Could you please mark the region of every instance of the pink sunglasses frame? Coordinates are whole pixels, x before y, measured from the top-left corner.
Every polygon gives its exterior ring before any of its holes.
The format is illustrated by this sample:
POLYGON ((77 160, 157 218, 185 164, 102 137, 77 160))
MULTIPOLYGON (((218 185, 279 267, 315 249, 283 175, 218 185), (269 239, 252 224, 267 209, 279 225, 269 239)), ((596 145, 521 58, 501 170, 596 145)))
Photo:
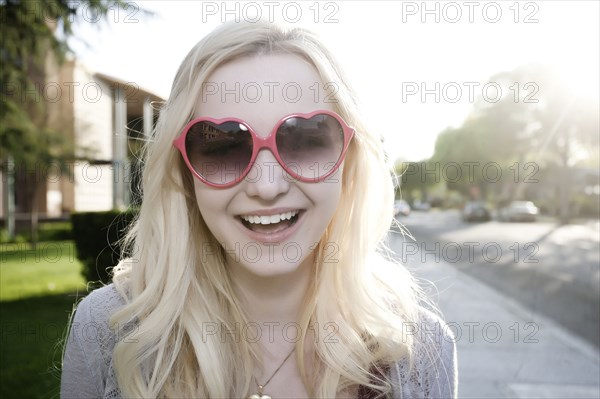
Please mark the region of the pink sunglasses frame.
POLYGON ((243 180, 247 175, 253 166, 259 152, 263 149, 268 149, 274 156, 282 167, 290 176, 303 182, 318 182, 324 180, 337 170, 341 164, 351 141, 355 133, 354 129, 346 124, 346 123, 337 113, 327 110, 317 110, 306 114, 300 113, 289 114, 280 119, 275 125, 267 137, 262 137, 258 136, 252 127, 246 122, 237 118, 225 118, 217 119, 209 117, 199 117, 194 119, 187 123, 182 132, 173 142, 174 147, 178 149, 191 173, 198 179, 209 186, 217 188, 226 188, 234 186, 243 180), (336 119, 342 127, 344 136, 344 142, 342 150, 336 164, 325 175, 315 178, 309 178, 298 175, 285 164, 282 160, 277 149, 276 142, 276 135, 279 128, 285 121, 291 118, 296 118, 309 119, 317 115, 327 115, 336 119), (185 140, 188 133, 192 126, 200 122, 210 122, 218 125, 227 122, 234 122, 239 123, 247 127, 251 135, 253 142, 252 154, 248 165, 236 180, 223 184, 218 184, 210 182, 200 175, 192 166, 189 160, 185 146, 185 140))

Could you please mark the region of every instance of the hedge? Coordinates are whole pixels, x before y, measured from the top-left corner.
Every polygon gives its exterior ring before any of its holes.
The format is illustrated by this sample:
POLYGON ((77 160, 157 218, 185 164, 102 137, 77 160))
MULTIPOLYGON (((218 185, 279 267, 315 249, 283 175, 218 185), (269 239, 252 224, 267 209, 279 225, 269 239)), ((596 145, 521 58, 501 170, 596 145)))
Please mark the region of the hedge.
POLYGON ((84 278, 89 282, 100 281, 105 284, 111 283, 111 270, 119 262, 121 250, 121 241, 125 234, 128 226, 136 216, 136 211, 129 210, 124 212, 116 211, 72 213, 71 217, 73 237, 78 258, 84 265, 82 272, 84 278))

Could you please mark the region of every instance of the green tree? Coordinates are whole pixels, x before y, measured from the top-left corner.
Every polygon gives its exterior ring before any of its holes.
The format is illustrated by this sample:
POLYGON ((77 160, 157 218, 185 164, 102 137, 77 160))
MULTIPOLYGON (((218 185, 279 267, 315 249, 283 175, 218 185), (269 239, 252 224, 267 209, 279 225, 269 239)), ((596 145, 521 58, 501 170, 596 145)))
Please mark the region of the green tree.
MULTIPOLYGON (((511 162, 517 162, 520 168, 524 165, 532 165, 537 170, 543 170, 546 177, 545 185, 554 184, 555 194, 551 200, 562 221, 567 222, 572 215, 573 182, 578 164, 582 161, 586 161, 596 153, 600 144, 598 118, 598 97, 584 97, 581 88, 567 82, 567 78, 551 68, 533 64, 520 67, 512 71, 496 75, 492 79, 512 88, 511 96, 504 101, 511 102, 509 111, 498 105, 488 107, 487 114, 496 117, 488 124, 497 126, 508 117, 517 122, 513 126, 513 137, 508 142, 514 146, 514 156, 511 162)), ((522 196, 525 190, 531 188, 521 176, 514 187, 513 196, 522 196)))
POLYGON ((526 187, 530 192, 540 188, 526 184, 528 172, 544 170, 539 176, 554 176, 554 183, 557 192, 555 208, 559 209, 561 218, 565 221, 570 217, 569 203, 572 196, 571 183, 575 166, 583 160, 598 153, 599 142, 598 109, 598 98, 585 98, 579 95, 576 88, 565 83, 564 77, 548 67, 532 64, 494 75, 489 79, 501 90, 502 96, 490 96, 478 100, 472 113, 459 128, 446 130, 438 135, 432 160, 443 164, 451 162, 461 163, 472 162, 482 165, 495 164, 502 172, 502 179, 493 181, 481 171, 475 170, 474 176, 463 174, 470 179, 447 182, 447 188, 467 194, 472 186, 478 187, 484 196, 489 193, 508 201, 524 195, 526 187))
POLYGON ((430 166, 427 161, 413 162, 403 162, 397 161, 394 168, 398 181, 398 188, 402 198, 407 200, 412 204, 415 198, 414 197, 415 191, 419 193, 421 199, 426 200, 428 196, 428 190, 440 180, 435 171, 435 167, 430 166))
POLYGON ((471 118, 464 122, 460 128, 449 128, 440 133, 436 141, 434 154, 429 163, 429 170, 436 169, 438 180, 445 183, 447 189, 459 192, 464 196, 470 196, 474 186, 480 191, 486 193, 485 179, 482 170, 483 166, 496 161, 490 161, 496 156, 489 150, 486 138, 486 127, 484 121, 479 118, 471 118))
MULTIPOLYGON (((61 168, 67 173, 66 164, 76 156, 72 140, 59 128, 51 128, 48 119, 47 104, 43 100, 42 88, 45 82, 48 65, 60 65, 70 51, 68 40, 74 35, 73 24, 83 19, 85 9, 87 14, 106 20, 109 11, 130 8, 133 3, 128 3, 122 0, 83 0, 74 2, 69 0, 36 0, 32 1, 6 0, 0 3, 0 30, 2 45, 0 52, 0 76, 1 80, 0 115, 0 147, 3 173, 8 174, 8 181, 13 180, 13 171, 18 177, 20 172, 52 166, 61 168)), ((27 186, 26 190, 31 199, 28 205, 31 213, 32 241, 35 246, 37 230, 37 200, 44 183, 38 176, 29 176, 20 181, 27 186)), ((142 10, 143 15, 149 12, 142 10)))

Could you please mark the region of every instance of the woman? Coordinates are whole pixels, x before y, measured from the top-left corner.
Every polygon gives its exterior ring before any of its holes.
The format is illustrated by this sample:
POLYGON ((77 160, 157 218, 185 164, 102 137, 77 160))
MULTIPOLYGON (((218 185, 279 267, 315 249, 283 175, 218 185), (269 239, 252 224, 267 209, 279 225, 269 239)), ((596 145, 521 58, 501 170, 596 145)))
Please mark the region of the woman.
POLYGON ((303 398, 410 397, 456 397, 455 351, 451 335, 439 319, 419 306, 419 290, 407 270, 384 259, 377 251, 392 221, 393 186, 380 139, 362 126, 354 97, 333 57, 311 33, 298 29, 287 30, 268 23, 228 23, 214 31, 193 48, 181 65, 147 153, 143 179, 144 198, 138 218, 126 238, 133 255, 116 266, 112 284, 91 294, 78 305, 63 361, 62 397, 303 398))

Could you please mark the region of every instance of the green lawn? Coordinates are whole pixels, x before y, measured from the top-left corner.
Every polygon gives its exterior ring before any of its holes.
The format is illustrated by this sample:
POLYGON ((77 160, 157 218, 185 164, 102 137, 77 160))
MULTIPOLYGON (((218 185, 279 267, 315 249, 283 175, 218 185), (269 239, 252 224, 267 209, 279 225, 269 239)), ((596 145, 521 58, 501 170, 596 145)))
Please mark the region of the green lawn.
POLYGON ((30 244, 3 244, 0 253, 1 266, 0 271, 0 301, 19 299, 58 293, 72 292, 86 288, 81 273, 82 265, 76 257, 75 248, 71 241, 41 242, 35 251, 30 249, 30 244))
POLYGON ((0 253, 0 260, 2 264, 0 271, 0 301, 10 300, 50 294, 55 294, 85 289, 85 285, 81 273, 81 262, 77 259, 73 243, 69 241, 56 241, 39 243, 37 250, 31 250, 29 244, 3 244, 0 253))
POLYGON ((62 350, 62 341, 74 303, 87 292, 81 273, 81 263, 77 260, 72 242, 68 241, 40 243, 36 251, 31 250, 28 244, 1 244, 0 250, 0 398, 59 398, 60 364, 62 350))

